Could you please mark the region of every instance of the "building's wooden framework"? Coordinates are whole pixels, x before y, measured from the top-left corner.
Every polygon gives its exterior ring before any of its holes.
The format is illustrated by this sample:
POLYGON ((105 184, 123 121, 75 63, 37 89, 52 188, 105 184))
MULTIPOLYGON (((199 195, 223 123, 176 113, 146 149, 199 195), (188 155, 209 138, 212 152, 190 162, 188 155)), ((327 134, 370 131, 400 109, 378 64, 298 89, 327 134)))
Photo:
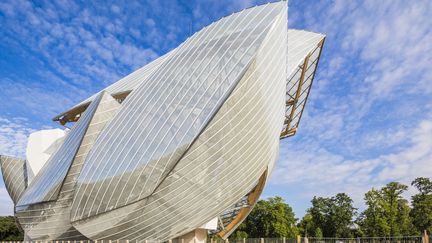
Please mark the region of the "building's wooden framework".
POLYGON ((286 97, 287 95, 286 106, 286 112, 283 130, 280 135, 280 139, 282 139, 295 135, 296 132, 309 94, 321 54, 321 53, 325 38, 323 38, 318 44, 315 49, 310 52, 304 59, 302 63, 297 71, 301 72, 299 79, 294 82, 294 87, 291 86, 289 80, 287 80, 287 90, 286 97), (307 87, 304 87, 306 79, 306 72, 311 65, 316 62, 310 83, 307 87), (319 53, 316 60, 310 60, 310 58, 317 50, 319 53), (293 88, 297 89, 294 96, 287 92, 293 88), (308 92, 304 99, 300 100, 301 94, 304 92, 308 92), (297 116, 300 116, 296 121, 297 116), (299 110, 301 112, 295 112, 299 110))

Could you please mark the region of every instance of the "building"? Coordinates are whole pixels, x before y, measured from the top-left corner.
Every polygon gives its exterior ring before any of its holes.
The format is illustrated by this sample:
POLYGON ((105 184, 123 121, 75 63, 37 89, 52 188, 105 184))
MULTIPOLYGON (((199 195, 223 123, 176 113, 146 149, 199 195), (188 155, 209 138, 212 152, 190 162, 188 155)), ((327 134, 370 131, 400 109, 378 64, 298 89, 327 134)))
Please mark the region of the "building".
POLYGON ((246 217, 257 201, 278 157, 280 140, 295 134, 315 75, 325 35, 287 28, 287 2, 283 1, 250 8, 223 18, 196 33, 175 49, 55 117, 54 121, 72 129, 43 130, 30 135, 26 160, 2 156, 0 162, 6 186, 15 205, 15 214, 28 240, 80 240, 84 239, 103 240, 166 240, 181 237, 201 237, 208 228, 226 239, 246 217))

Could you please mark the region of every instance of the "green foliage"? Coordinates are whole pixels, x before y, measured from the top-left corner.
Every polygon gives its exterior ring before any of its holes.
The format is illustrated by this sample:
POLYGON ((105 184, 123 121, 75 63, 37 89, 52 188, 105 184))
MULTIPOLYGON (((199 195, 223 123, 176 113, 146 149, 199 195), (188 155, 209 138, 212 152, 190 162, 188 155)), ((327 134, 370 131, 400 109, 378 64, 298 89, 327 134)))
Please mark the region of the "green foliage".
POLYGON ((248 234, 244 231, 236 230, 230 237, 236 240, 244 239, 245 238, 249 238, 248 234))
POLYGON ((229 237, 232 239, 239 240, 245 238, 249 238, 249 233, 248 235, 249 230, 244 222, 233 232, 233 234, 229 237))
POLYGON ((356 208, 354 208, 352 199, 346 193, 339 193, 334 196, 329 198, 319 197, 314 197, 312 200, 312 207, 308 209, 308 213, 303 218, 299 225, 303 234, 315 237, 354 237, 351 228, 353 218, 356 214, 356 208))
POLYGON ((242 236, 247 236, 251 238, 261 238, 259 237, 277 238, 281 237, 294 238, 298 233, 297 227, 295 226, 296 220, 294 213, 291 207, 287 204, 284 201, 281 197, 274 197, 267 200, 262 200, 258 201, 255 207, 246 219, 233 234, 232 237, 234 238, 242 236))
POLYGON ((385 217, 385 212, 383 204, 383 200, 379 191, 372 189, 366 193, 364 198, 367 208, 360 216, 357 221, 366 235, 371 237, 378 236, 384 236, 389 235, 390 229, 388 225, 387 221, 385 217))
MULTIPOLYGON (((411 201, 412 208, 410 208, 408 201, 401 196, 407 190, 407 186, 396 182, 392 182, 378 190, 372 188, 364 197, 366 208, 356 220, 352 220, 357 214, 357 209, 353 207, 353 201, 346 193, 339 193, 332 197, 315 197, 311 200, 312 206, 296 226, 297 220, 291 207, 280 197, 275 197, 264 200, 260 200, 247 218, 235 231, 229 238, 237 240, 245 238, 294 238, 298 235, 321 238, 326 237, 346 238, 357 237, 378 237, 399 236, 418 235, 425 230, 432 235, 432 182, 430 178, 419 177, 410 184, 418 189, 418 193, 412 196, 411 201)), ((23 236, 13 216, 0 217, 0 240, 22 240, 23 236)))
POLYGON ((379 190, 372 189, 366 193, 364 198, 367 208, 360 216, 357 222, 361 227, 362 231, 368 236, 372 237, 379 236, 396 236, 411 235, 416 233, 415 229, 409 216, 410 212, 408 201, 402 198, 402 193, 406 191, 408 187, 405 185, 395 182, 391 182, 379 190))
POLYGON ((15 218, 11 216, 0 216, 0 240, 9 241, 14 241, 18 240, 22 241, 23 239, 23 235, 19 229, 15 221, 15 218))
POLYGON ((316 228, 314 233, 316 238, 321 239, 323 238, 323 234, 321 229, 318 227, 316 228))
POLYGON ((319 229, 320 236, 322 237, 322 233, 321 229, 315 227, 314 223, 312 219, 312 215, 310 213, 306 213, 298 225, 299 230, 301 235, 306 237, 311 236, 319 237, 317 235, 317 230, 319 229))
POLYGON ((366 208, 356 220, 352 220, 357 214, 357 209, 353 207, 353 201, 346 193, 339 193, 332 197, 314 197, 311 201, 312 205, 295 228, 294 224, 296 220, 291 208, 279 197, 259 201, 255 208, 243 224, 237 230, 232 237, 237 238, 256 237, 282 237, 293 238, 298 234, 305 236, 321 238, 326 237, 348 238, 355 237, 380 237, 399 236, 418 235, 425 230, 432 234, 432 179, 420 177, 414 180, 411 185, 417 188, 419 193, 412 197, 410 209, 409 202, 401 196, 409 187, 397 182, 391 182, 378 190, 373 188, 364 195, 366 208))
POLYGON ((420 177, 418 178, 417 178, 413 181, 412 181, 411 185, 415 187, 419 190, 420 194, 427 195, 431 195, 432 193, 432 182, 430 178, 420 177))
POLYGON ((432 234, 432 181, 428 178, 421 177, 414 180, 411 184, 418 189, 419 193, 411 197, 412 203, 412 209, 410 213, 413 223, 418 231, 422 233, 425 229, 430 234, 432 234))

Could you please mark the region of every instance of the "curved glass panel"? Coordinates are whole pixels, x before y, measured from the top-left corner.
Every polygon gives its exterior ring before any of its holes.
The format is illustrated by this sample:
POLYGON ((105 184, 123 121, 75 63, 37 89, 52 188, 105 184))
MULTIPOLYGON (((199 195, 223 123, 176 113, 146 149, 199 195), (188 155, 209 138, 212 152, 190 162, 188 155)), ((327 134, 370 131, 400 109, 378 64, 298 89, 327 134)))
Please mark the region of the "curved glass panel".
POLYGON ((102 94, 93 101, 76 124, 71 129, 60 148, 50 158, 42 168, 40 172, 36 175, 18 203, 17 206, 22 206, 42 202, 49 201, 57 199, 61 185, 68 171, 75 156, 94 113, 100 101, 102 94))
POLYGON ((244 74, 273 24, 287 3, 275 3, 252 8, 232 15, 212 24, 197 33, 176 49, 175 53, 154 72, 150 77, 131 93, 124 103, 120 112, 98 138, 84 165, 83 170, 79 177, 77 191, 73 207, 75 212, 74 221, 121 207, 151 195, 211 119, 244 74))
POLYGON ((287 72, 286 97, 286 117, 281 134, 281 139, 294 135, 298 127, 303 110, 306 103, 307 99, 318 63, 323 43, 325 36, 321 34, 299 30, 290 30, 288 32, 288 57, 287 72))
POLYGON ((220 227, 212 232, 217 233, 221 238, 226 239, 235 231, 246 218, 253 209, 257 202, 263 190, 267 177, 267 170, 260 178, 253 190, 243 197, 236 203, 229 208, 224 211, 218 218, 220 227))
POLYGON ((201 134, 153 193, 148 197, 135 203, 114 210, 73 222, 77 229, 92 238, 103 239, 125 239, 141 241, 145 239, 152 239, 164 241, 191 231, 219 215, 253 189, 261 175, 267 170, 268 164, 277 159, 279 144, 279 135, 284 119, 286 67, 286 2, 279 2, 274 5, 280 8, 280 12, 257 52, 254 59, 235 88, 201 134))
POLYGON ((70 218, 70 212, 77 176, 80 173, 84 160, 101 130, 102 130, 109 121, 111 121, 121 106, 113 97, 106 92, 102 92, 102 97, 93 116, 74 159, 62 184, 57 200, 53 201, 28 205, 16 208, 16 215, 23 229, 25 229, 28 237, 33 240, 47 240, 51 239, 62 240, 80 240, 86 238, 71 225, 70 218))
POLYGON ((79 103, 61 114, 56 116, 53 120, 57 120, 61 117, 69 113, 74 109, 85 105, 95 99, 101 92, 106 91, 107 93, 112 95, 120 93, 127 92, 131 91, 137 87, 153 72, 165 61, 168 59, 175 50, 172 50, 164 55, 149 63, 123 78, 110 85, 99 92, 84 100, 79 103))
POLYGON ((5 186, 13 202, 16 204, 22 194, 26 188, 28 182, 27 169, 27 165, 25 160, 11 157, 7 156, 0 155, 0 166, 2 173, 5 186))

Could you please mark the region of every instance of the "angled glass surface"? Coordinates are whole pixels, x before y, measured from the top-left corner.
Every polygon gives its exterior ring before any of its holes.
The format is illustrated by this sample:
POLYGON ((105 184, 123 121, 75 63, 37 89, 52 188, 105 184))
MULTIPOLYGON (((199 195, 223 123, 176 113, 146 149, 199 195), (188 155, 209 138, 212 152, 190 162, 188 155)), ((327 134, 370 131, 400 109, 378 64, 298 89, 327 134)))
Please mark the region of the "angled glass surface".
POLYGON ((2 173, 5 186, 14 204, 16 204, 22 194, 26 188, 28 183, 27 166, 26 161, 22 159, 6 156, 0 155, 0 166, 2 173))
POLYGON ((268 31, 285 6, 284 3, 274 3, 252 8, 232 15, 212 24, 197 33, 176 49, 175 53, 154 72, 151 76, 129 95, 119 113, 98 138, 86 161, 78 180, 78 187, 73 207, 76 212, 72 220, 77 220, 108 211, 134 202, 150 195, 170 171, 226 99, 250 64, 268 31))
POLYGON ((144 199, 114 210, 72 222, 75 227, 91 237, 101 239, 127 239, 141 241, 148 239, 164 241, 191 231, 219 215, 255 187, 257 181, 271 163, 277 159, 279 143, 279 136, 284 117, 286 69, 286 5, 278 5, 283 9, 263 41, 253 60, 234 89, 210 122, 167 176, 151 195, 144 199))
POLYGON ((22 228, 26 230, 27 236, 33 240, 46 240, 50 239, 63 240, 80 240, 86 238, 72 226, 70 220, 70 212, 77 176, 80 173, 84 160, 101 130, 117 113, 121 106, 113 97, 106 92, 103 92, 102 97, 95 112, 90 122, 74 159, 62 184, 57 200, 48 202, 40 203, 19 207, 17 208, 15 216, 17 217, 22 228))
POLYGON ((78 107, 83 106, 88 103, 95 99, 101 92, 106 91, 107 93, 112 95, 125 92, 129 92, 133 90, 140 85, 143 81, 147 79, 149 75, 153 72, 165 61, 170 57, 175 50, 172 50, 164 55, 149 63, 130 74, 110 85, 99 92, 84 100, 70 108, 66 111, 61 114, 57 115, 54 119, 55 120, 65 114, 69 112, 73 109, 78 107))
POLYGON ((288 56, 287 71, 288 75, 286 89, 286 119, 282 131, 281 138, 284 138, 291 133, 288 131, 294 131, 291 135, 295 134, 295 129, 297 129, 312 83, 318 62, 319 62, 319 55, 322 47, 319 46, 325 37, 324 35, 307 31, 288 29, 288 56), (305 61, 307 66, 304 67, 305 61))
POLYGON ((57 198, 61 185, 68 171, 80 145, 88 126, 101 98, 100 94, 90 105, 84 113, 78 122, 74 125, 62 144, 56 152, 46 163, 38 174, 34 178, 18 203, 17 206, 27 205, 42 202, 54 200, 57 198))

